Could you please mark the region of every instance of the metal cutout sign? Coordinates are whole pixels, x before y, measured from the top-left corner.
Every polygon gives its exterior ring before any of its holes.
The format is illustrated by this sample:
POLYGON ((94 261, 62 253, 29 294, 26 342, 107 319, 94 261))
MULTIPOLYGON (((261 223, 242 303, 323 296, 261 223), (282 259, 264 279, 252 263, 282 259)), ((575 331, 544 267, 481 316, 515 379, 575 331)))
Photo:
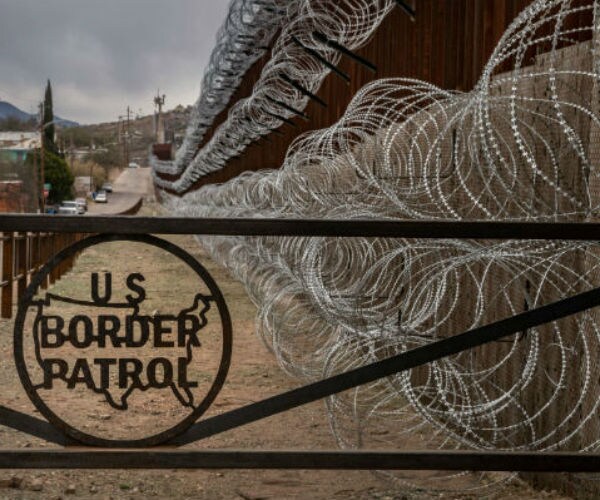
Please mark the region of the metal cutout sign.
POLYGON ((20 303, 14 331, 14 351, 17 368, 22 384, 38 411, 54 425, 76 440, 89 445, 118 447, 149 446, 166 442, 188 429, 209 407, 222 387, 230 364, 232 344, 231 321, 222 294, 206 269, 188 253, 171 243, 155 237, 142 235, 103 235, 87 238, 62 251, 36 274, 20 303), (45 291, 40 287, 50 273, 65 260, 87 250, 104 249, 116 255, 121 244, 133 244, 139 257, 123 271, 101 270, 63 278, 60 290, 45 291), (139 269, 152 252, 161 254, 165 268, 143 273, 139 269), (167 275, 177 269, 180 275, 193 282, 191 291, 186 292, 167 275), (182 306, 173 310, 163 311, 165 294, 174 294, 182 306), (132 424, 131 414, 145 425, 132 424))

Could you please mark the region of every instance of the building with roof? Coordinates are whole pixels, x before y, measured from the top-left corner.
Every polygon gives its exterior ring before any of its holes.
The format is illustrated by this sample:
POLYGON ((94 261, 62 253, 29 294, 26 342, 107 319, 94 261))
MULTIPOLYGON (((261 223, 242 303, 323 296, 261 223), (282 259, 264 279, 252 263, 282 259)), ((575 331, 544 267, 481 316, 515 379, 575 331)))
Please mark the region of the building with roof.
POLYGON ((41 148, 39 132, 0 132, 0 159, 10 162, 23 162, 30 151, 41 148))

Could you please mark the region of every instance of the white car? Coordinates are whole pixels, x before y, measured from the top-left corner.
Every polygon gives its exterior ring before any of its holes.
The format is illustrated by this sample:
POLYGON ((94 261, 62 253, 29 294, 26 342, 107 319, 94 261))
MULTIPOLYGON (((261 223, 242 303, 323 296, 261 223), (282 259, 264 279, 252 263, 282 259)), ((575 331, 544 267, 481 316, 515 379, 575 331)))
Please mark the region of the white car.
POLYGON ((87 201, 85 198, 80 197, 75 199, 76 204, 80 207, 83 208, 83 211, 86 212, 88 208, 87 201))
MULTIPOLYGON (((59 214, 60 212, 61 214, 60 209, 66 208, 73 209, 75 210, 77 214, 84 214, 85 212, 85 207, 81 205, 78 201, 74 200, 66 200, 68 201, 63 201, 59 209, 59 214)), ((68 212, 63 212, 66 213, 68 212)))
POLYGON ((139 168, 139 165, 137 163, 133 162, 129 163, 128 167, 131 168, 139 168))
POLYGON ((95 201, 97 203, 107 203, 108 199, 107 197, 107 193, 104 191, 100 191, 96 194, 95 201))
POLYGON ((62 215, 79 215, 79 212, 77 208, 72 206, 60 206, 59 208, 58 206, 57 214, 62 215))

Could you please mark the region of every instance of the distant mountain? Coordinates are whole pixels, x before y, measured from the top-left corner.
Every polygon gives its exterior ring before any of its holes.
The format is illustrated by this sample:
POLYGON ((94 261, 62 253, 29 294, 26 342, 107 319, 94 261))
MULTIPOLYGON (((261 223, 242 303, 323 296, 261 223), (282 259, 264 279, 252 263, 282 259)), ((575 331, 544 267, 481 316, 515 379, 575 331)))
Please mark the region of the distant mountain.
MULTIPOLYGON (((0 101, 0 120, 4 120, 8 118, 15 118, 20 121, 25 122, 29 121, 33 118, 37 120, 37 115, 32 115, 21 110, 15 106, 8 102, 0 101)), ((55 119, 58 125, 65 127, 72 127, 80 125, 76 122, 64 119, 57 116, 55 119)))
POLYGON ((59 117, 56 117, 57 124, 63 127, 64 128, 76 127, 80 125, 78 122, 76 122, 69 120, 63 119, 59 117))
POLYGON ((0 101, 0 121, 9 118, 15 118, 21 121, 29 121, 32 117, 31 115, 22 111, 13 105, 7 102, 0 101))

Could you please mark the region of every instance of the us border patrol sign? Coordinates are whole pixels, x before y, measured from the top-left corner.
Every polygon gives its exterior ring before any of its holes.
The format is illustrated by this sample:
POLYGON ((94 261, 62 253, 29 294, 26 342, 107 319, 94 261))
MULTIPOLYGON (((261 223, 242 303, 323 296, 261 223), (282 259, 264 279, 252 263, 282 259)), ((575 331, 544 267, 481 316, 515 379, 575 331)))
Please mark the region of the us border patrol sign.
POLYGON ((158 445, 166 442, 185 431, 206 411, 222 387, 230 364, 232 339, 230 318, 223 296, 211 276, 191 255, 169 242, 150 236, 101 235, 88 238, 61 252, 36 274, 19 306, 14 333, 14 352, 18 373, 28 395, 37 409, 48 421, 74 439, 88 445, 121 447, 158 445), (53 270, 67 259, 85 252, 93 262, 95 250, 117 258, 123 245, 130 245, 136 258, 119 266, 119 271, 103 270, 67 274, 61 279, 60 286, 45 290, 42 285, 53 270), (181 305, 173 310, 163 310, 167 293, 181 305), (157 253, 161 253, 161 267, 148 272, 148 263, 156 259, 157 253), (185 276, 185 285, 172 279, 172 275, 185 276))

